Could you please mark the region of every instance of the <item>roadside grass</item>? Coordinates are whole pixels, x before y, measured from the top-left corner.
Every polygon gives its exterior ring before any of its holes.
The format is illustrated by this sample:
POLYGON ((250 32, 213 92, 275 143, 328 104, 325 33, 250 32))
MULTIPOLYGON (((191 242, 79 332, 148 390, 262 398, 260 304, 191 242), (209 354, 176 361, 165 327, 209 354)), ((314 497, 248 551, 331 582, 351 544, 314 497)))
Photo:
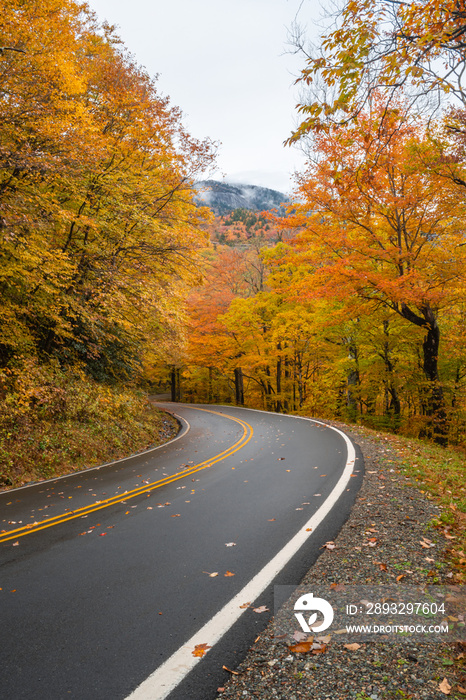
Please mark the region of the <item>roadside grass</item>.
POLYGON ((426 497, 434 499, 441 509, 440 517, 431 524, 439 530, 448 541, 447 552, 448 562, 454 571, 454 581, 461 584, 466 584, 466 455, 461 449, 441 446, 423 440, 405 437, 388 433, 381 433, 359 425, 350 427, 357 433, 370 437, 386 447, 386 457, 381 460, 389 468, 407 477, 426 497))
POLYGON ((104 387, 82 378, 72 386, 64 386, 59 394, 55 391, 52 397, 46 396, 42 402, 29 401, 18 410, 3 411, 0 415, 0 491, 78 471, 130 455, 165 442, 177 433, 179 426, 175 419, 152 406, 143 393, 120 387, 104 387))

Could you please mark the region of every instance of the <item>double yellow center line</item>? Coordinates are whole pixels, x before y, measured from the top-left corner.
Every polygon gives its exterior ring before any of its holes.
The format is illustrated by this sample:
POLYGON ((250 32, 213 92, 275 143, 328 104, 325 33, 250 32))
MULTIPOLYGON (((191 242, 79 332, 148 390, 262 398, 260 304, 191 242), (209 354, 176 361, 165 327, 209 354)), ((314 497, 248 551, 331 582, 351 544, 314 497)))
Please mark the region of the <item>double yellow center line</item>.
POLYGON ((226 450, 205 461, 159 480, 104 500, 98 501, 87 506, 52 517, 42 521, 31 523, 25 526, 0 534, 0 543, 19 538, 31 533, 57 525, 89 514, 147 493, 173 482, 184 478, 212 466, 216 463, 234 454, 249 442, 253 434, 253 428, 246 422, 218 412, 198 408, 194 409, 218 415, 233 421, 241 425, 243 429, 243 434, 239 440, 226 450))

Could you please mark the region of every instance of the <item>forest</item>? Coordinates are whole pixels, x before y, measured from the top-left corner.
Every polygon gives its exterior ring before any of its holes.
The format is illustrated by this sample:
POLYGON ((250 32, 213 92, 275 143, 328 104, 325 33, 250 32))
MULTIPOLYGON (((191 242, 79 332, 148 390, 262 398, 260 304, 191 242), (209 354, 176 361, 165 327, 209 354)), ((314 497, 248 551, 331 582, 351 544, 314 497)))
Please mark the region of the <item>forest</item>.
MULTIPOLYGON (((23 463, 42 460, 44 477, 65 459, 74 463, 82 447, 75 425, 101 424, 105 435, 118 429, 115 455, 131 447, 122 436, 135 431, 135 440, 151 442, 146 395, 171 388, 175 400, 236 403, 264 409, 352 421, 458 446, 466 440, 465 218, 466 206, 466 95, 462 83, 465 61, 466 8, 463 2, 350 0, 316 49, 303 51, 302 99, 298 109, 300 124, 287 142, 306 149, 308 167, 296 176, 293 200, 275 212, 236 210, 218 217, 196 201, 196 186, 215 161, 216 143, 194 139, 183 126, 181 111, 157 91, 157 83, 125 48, 112 26, 101 24, 88 6, 68 0, 5 0, 0 31, 0 459, 0 486, 22 483, 29 477, 23 463)), ((82 456, 87 465, 99 454, 82 456)), ((295 45, 303 44, 298 30, 295 45)))
POLYGON ((206 253, 206 284, 191 295, 191 323, 185 376, 186 396, 194 400, 234 401, 259 408, 353 421, 447 444, 465 444, 466 410, 465 297, 466 94, 462 82, 465 65, 466 6, 457 2, 400 2, 357 0, 346 3, 339 17, 312 54, 304 50, 302 34, 297 29, 293 40, 307 58, 299 81, 306 96, 298 108, 302 121, 287 143, 301 143, 309 157, 306 170, 296 176, 295 197, 285 216, 268 214, 266 227, 251 226, 246 216, 219 219, 211 235, 215 249, 206 253))
MULTIPOLYGON (((112 27, 98 22, 88 6, 65 0, 27 1, 5 0, 0 31, 0 314, 0 452, 3 484, 15 483, 25 463, 42 463, 43 476, 48 476, 63 459, 71 464, 81 458, 83 436, 75 431, 81 424, 86 438, 100 423, 105 441, 110 433, 119 455, 134 447, 126 437, 133 432, 136 442, 152 440, 145 399, 137 392, 144 382, 145 371, 156 359, 172 357, 175 362, 184 334, 184 299, 187 286, 200 283, 196 262, 199 249, 207 244, 204 226, 211 212, 195 204, 193 182, 211 163, 216 149, 211 142, 194 140, 183 127, 180 110, 158 93, 156 83, 125 49, 112 27)), ((84 461, 99 459, 91 450, 84 461)))

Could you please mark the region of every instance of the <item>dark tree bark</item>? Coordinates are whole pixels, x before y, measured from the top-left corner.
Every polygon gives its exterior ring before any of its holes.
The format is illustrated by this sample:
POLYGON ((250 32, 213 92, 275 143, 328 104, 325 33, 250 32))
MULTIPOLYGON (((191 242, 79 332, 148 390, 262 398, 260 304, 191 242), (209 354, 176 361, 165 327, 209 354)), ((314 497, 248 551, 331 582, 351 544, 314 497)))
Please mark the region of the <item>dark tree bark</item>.
POLYGON ((349 418, 352 420, 356 420, 357 412, 357 388, 360 382, 360 378, 358 364, 358 353, 356 345, 351 344, 348 348, 349 356, 355 362, 354 367, 349 370, 347 376, 347 407, 349 418))
POLYGON ((243 377, 243 373, 241 368, 235 368, 234 372, 235 382, 235 401, 237 405, 244 405, 244 396, 243 377))
POLYGON ((385 382, 385 389, 386 393, 385 402, 385 413, 388 414, 392 413, 396 416, 399 416, 401 412, 401 405, 395 383, 394 378, 395 377, 394 366, 391 357, 389 341, 389 324, 387 320, 383 321, 384 334, 386 337, 381 355, 385 365, 387 373, 387 378, 385 382))
POLYGON ((210 365, 208 369, 209 373, 208 394, 208 402, 211 403, 213 399, 213 369, 210 365))
MULTIPOLYGON (((281 412, 282 408, 282 405, 280 397, 281 391, 282 366, 282 361, 280 356, 278 356, 276 367, 276 385, 277 395, 276 408, 276 412, 281 412)), ((282 344, 278 343, 277 348, 279 350, 281 350, 281 345, 282 344)))
POLYGON ((171 399, 173 402, 177 402, 181 401, 181 392, 180 373, 180 369, 173 366, 171 372, 171 399))
POLYGON ((429 305, 421 308, 422 317, 415 313, 406 305, 401 304, 401 315, 409 321, 423 328, 425 332, 423 343, 423 370, 426 380, 426 385, 421 394, 421 401, 424 414, 430 418, 425 435, 431 437, 440 444, 446 444, 448 428, 443 389, 439 379, 438 362, 440 339, 440 331, 434 312, 429 305))

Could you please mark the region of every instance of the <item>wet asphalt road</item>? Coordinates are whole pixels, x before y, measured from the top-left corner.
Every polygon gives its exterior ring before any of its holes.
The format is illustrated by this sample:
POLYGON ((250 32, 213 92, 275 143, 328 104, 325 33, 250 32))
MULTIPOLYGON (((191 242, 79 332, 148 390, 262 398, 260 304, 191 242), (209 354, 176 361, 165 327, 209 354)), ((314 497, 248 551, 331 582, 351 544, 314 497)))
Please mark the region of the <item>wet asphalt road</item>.
MULTIPOLYGON (((177 440, 155 450, 116 463, 63 478, 0 494, 0 637, 2 653, 0 700, 123 700, 224 605, 300 530, 337 483, 346 462, 346 445, 341 435, 323 425, 286 416, 232 408, 168 404, 164 405, 187 422, 177 440)), ((228 675, 221 666, 235 667, 271 614, 254 614, 250 608, 169 697, 174 700, 209 700, 228 675)), ((347 516, 362 479, 363 465, 359 454, 349 486, 335 508, 274 582, 296 585, 318 555, 322 543, 333 538, 347 516)), ((255 603, 273 609, 273 592, 270 586, 255 603)))

